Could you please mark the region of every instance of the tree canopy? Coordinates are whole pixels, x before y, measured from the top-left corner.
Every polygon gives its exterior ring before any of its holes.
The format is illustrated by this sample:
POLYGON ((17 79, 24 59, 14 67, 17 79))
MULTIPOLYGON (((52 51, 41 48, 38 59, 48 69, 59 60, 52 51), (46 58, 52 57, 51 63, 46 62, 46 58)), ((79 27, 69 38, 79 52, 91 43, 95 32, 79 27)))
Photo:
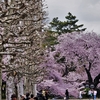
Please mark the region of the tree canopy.
MULTIPOLYGON (((94 84, 95 89, 96 88, 100 87, 100 80, 99 82, 100 76, 100 67, 99 69, 100 63, 100 36, 95 33, 83 33, 77 34, 79 33, 74 33, 70 34, 64 34, 58 37, 58 40, 59 44, 55 45, 55 51, 51 51, 48 55, 46 59, 47 60, 45 64, 43 65, 47 67, 48 74, 47 78, 48 80, 52 80, 53 83, 54 81, 54 86, 55 88, 53 92, 63 95, 62 94, 64 95, 65 87, 69 88, 69 91, 71 95, 78 95, 78 90, 82 87, 85 87, 87 80, 89 84, 89 86, 92 84, 94 84), (85 84, 81 84, 82 83, 83 83, 85 84), (56 88, 55 86, 56 84, 56 88), (81 85, 81 87, 79 86, 81 85)), ((44 82, 45 86, 47 86, 50 84, 48 83, 46 84, 47 81, 44 82)), ((53 86, 49 88, 53 88, 53 86)), ((51 85, 51 82, 50 83, 51 85)), ((43 84, 42 85, 43 87, 43 84)))
MULTIPOLYGON (((43 61, 44 55, 43 55, 44 50, 42 47, 43 32, 42 31, 44 27, 45 23, 44 24, 46 17, 46 13, 44 5, 44 1, 40 0, 0 0, 0 90, 2 87, 2 78, 7 83, 5 87, 6 87, 6 96, 7 100, 10 100, 13 93, 17 92, 18 96, 19 96, 27 91, 33 91, 33 87, 31 87, 34 83, 41 82, 39 81, 43 80, 44 74, 45 73, 44 69, 39 66, 42 61, 43 61), (23 86, 27 87, 25 89, 23 86), (23 92, 23 87, 24 89, 24 91, 23 92), (22 80, 26 79, 25 80, 25 81, 22 80), (21 85, 18 84, 21 83, 21 85), (21 92, 18 91, 22 90, 21 91, 21 92), (3 71, 3 76, 2 74, 3 71), (4 76, 5 73, 5 78, 4 76), (17 89, 16 91, 14 90, 17 89)), ((0 100, 2 100, 1 97, 1 89, 0 92, 0 100)))
POLYGON ((66 33, 79 32, 85 31, 86 29, 87 28, 82 28, 83 26, 83 24, 79 25, 77 25, 77 23, 79 20, 75 18, 77 17, 73 15, 69 12, 67 16, 65 16, 66 21, 65 19, 65 21, 60 21, 58 18, 58 17, 53 18, 51 22, 49 23, 50 25, 50 30, 48 31, 59 33, 57 34, 66 33))

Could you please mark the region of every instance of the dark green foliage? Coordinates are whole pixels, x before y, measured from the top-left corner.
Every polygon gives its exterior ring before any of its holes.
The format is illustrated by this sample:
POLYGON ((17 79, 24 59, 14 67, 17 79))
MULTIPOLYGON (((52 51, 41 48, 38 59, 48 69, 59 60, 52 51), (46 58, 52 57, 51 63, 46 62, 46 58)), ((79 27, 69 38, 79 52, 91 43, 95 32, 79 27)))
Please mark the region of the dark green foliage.
POLYGON ((54 49, 53 46, 54 45, 58 43, 57 40, 57 38, 53 33, 47 32, 45 37, 43 41, 43 47, 47 47, 45 46, 50 47, 52 47, 52 51, 54 49))
POLYGON ((45 38, 43 42, 44 42, 44 45, 42 46, 46 47, 44 46, 51 47, 56 44, 58 43, 57 40, 57 36, 62 34, 63 33, 68 33, 77 32, 81 32, 86 30, 86 28, 82 28, 83 26, 83 24, 79 25, 75 24, 79 21, 76 19, 76 16, 74 16, 69 12, 67 16, 65 16, 66 21, 61 21, 57 18, 59 17, 53 18, 52 22, 49 23, 49 25, 50 25, 47 33, 45 38))
POLYGON ((66 33, 77 32, 81 32, 86 30, 86 28, 82 28, 83 26, 83 24, 79 25, 75 24, 79 21, 76 19, 76 16, 73 16, 69 11, 68 16, 65 16, 66 21, 61 21, 57 18, 59 17, 53 18, 52 22, 50 22, 50 30, 49 31, 58 33, 60 35, 62 33, 66 33))

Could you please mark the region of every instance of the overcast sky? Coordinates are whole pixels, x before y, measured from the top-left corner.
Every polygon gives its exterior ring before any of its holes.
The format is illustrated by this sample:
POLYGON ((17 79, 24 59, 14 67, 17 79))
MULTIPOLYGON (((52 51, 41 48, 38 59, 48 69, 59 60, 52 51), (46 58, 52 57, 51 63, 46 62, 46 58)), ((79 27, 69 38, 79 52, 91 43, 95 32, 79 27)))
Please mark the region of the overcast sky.
POLYGON ((90 32, 92 31, 100 34, 100 0, 45 0, 48 7, 47 9, 49 14, 48 16, 50 21, 53 19, 51 18, 58 17, 60 21, 61 19, 62 21, 65 20, 65 16, 69 13, 67 12, 71 12, 74 16, 75 14, 76 18, 80 21, 76 24, 84 24, 84 28, 87 28, 87 31, 90 32))

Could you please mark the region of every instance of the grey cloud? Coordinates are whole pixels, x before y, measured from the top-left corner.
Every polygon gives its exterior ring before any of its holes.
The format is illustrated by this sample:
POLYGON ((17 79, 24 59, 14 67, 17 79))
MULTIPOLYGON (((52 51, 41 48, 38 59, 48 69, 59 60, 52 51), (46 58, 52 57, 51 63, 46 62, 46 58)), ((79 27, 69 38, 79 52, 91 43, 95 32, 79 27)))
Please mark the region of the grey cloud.
POLYGON ((100 6, 100 1, 98 0, 87 0, 89 1, 84 0, 84 2, 83 0, 79 6, 80 9, 78 10, 78 14, 80 17, 80 18, 90 22, 91 21, 100 21, 100 12, 99 14, 100 6))
POLYGON ((61 20, 65 20, 65 16, 69 13, 67 12, 70 12, 77 17, 78 20, 79 18, 79 22, 80 24, 84 24, 84 26, 90 31, 94 31, 100 33, 100 27, 99 29, 100 23, 100 0, 46 0, 46 2, 48 6, 48 10, 49 14, 48 16, 50 19, 50 20, 55 17, 57 17, 61 20))

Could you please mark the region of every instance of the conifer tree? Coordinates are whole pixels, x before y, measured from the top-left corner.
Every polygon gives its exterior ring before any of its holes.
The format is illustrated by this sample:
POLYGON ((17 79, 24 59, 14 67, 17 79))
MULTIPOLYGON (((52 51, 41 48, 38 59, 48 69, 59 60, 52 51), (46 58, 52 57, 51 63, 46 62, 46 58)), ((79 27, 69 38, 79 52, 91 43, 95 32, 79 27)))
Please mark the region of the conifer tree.
POLYGON ((73 15, 69 12, 67 16, 65 16, 66 21, 65 19, 65 21, 60 21, 58 18, 58 17, 53 18, 52 22, 50 22, 50 30, 48 31, 59 33, 57 34, 68 33, 77 32, 81 32, 86 30, 86 28, 82 28, 83 26, 83 24, 79 25, 77 25, 77 23, 79 20, 75 18, 77 17, 73 15))

